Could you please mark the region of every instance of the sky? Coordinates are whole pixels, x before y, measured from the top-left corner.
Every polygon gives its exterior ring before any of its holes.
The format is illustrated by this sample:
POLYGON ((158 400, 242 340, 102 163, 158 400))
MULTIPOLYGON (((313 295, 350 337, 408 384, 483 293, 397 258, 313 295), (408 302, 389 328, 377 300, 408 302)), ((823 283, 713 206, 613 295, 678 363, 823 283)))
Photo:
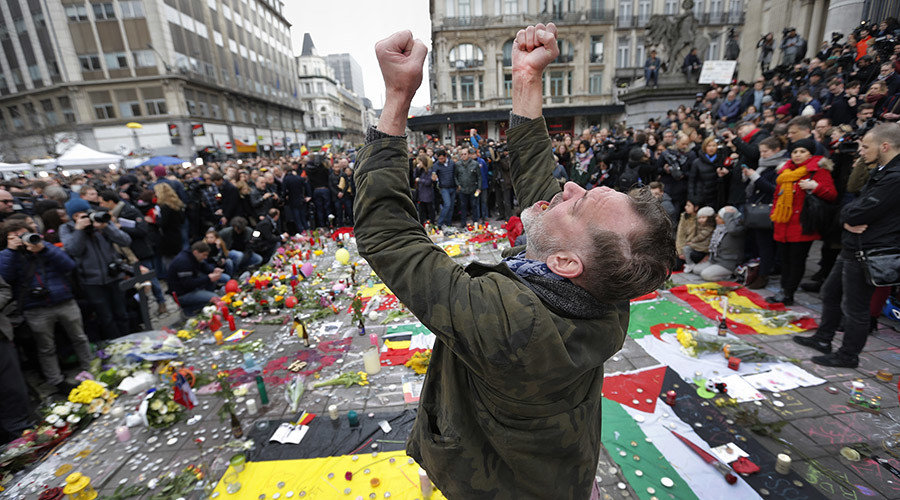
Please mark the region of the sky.
MULTIPOLYGON (((283 13, 291 25, 294 56, 300 55, 304 33, 310 33, 318 54, 322 56, 334 53, 349 53, 358 62, 362 69, 365 94, 372 102, 374 108, 379 109, 383 105, 384 87, 379 66, 374 51, 374 44, 398 30, 409 29, 415 38, 421 39, 430 50, 431 46, 431 26, 428 0, 394 0, 386 1, 364 0, 285 0, 283 13)), ((427 60, 423 67, 424 79, 412 102, 413 106, 424 106, 430 103, 428 68, 427 60)))

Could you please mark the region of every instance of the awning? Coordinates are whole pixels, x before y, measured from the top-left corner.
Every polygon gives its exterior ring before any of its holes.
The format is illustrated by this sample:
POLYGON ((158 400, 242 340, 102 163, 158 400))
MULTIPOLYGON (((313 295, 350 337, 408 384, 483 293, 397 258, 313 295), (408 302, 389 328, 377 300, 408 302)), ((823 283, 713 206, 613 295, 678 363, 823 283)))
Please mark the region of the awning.
MULTIPOLYGON (((455 113, 444 113, 412 117, 408 119, 408 125, 411 130, 421 130, 434 125, 482 121, 501 121, 509 119, 510 109, 493 109, 489 110, 466 111, 455 113)), ((611 115, 624 113, 625 109, 624 105, 588 105, 584 106, 543 107, 543 116, 548 117, 589 116, 611 115)))
POLYGON ((236 153, 256 153, 258 149, 256 143, 252 144, 247 144, 239 140, 235 139, 236 153))

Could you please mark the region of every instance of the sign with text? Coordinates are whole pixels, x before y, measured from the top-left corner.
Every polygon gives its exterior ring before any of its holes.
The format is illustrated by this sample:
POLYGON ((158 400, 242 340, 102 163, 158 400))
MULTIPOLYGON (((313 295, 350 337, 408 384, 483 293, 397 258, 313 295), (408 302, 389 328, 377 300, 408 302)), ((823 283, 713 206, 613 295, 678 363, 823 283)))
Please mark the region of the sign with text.
POLYGON ((198 137, 205 136, 205 129, 204 124, 200 123, 198 124, 192 124, 192 134, 194 137, 198 137))
POLYGON ((731 83, 734 73, 737 61, 729 60, 715 60, 713 61, 705 61, 702 67, 698 83, 703 84, 710 84, 714 83, 721 84, 726 84, 731 83))

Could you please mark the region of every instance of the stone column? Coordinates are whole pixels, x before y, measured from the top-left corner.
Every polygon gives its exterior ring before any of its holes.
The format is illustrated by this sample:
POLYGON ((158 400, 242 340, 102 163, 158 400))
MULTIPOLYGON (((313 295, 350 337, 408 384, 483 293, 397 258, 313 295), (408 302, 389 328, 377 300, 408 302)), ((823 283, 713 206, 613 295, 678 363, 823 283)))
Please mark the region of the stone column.
POLYGON ((865 3, 864 0, 831 0, 828 7, 824 27, 824 36, 830 38, 832 32, 837 31, 843 33, 845 37, 842 41, 846 41, 846 37, 859 23, 861 20, 865 3))
POLYGON ((807 55, 808 57, 812 57, 818 50, 823 40, 823 34, 822 29, 825 19, 824 6, 825 0, 815 0, 813 6, 809 31, 807 37, 809 49, 807 55))

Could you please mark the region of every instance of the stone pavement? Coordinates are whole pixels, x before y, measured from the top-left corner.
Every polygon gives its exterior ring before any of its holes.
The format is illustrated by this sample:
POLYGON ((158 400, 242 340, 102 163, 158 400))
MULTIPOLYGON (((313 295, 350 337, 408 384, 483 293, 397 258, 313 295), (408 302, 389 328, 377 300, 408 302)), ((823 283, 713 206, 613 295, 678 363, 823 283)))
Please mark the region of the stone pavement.
MULTIPOLYGON (((891 384, 875 379, 875 372, 880 369, 900 374, 900 338, 896 324, 882 317, 878 331, 869 340, 858 369, 829 369, 808 362, 816 352, 794 344, 788 336, 743 336, 772 353, 801 359, 801 367, 827 380, 824 385, 790 391, 756 404, 747 402, 741 406, 758 408, 762 422, 788 421, 779 435, 821 465, 855 486, 847 489, 791 452, 796 470, 828 498, 900 498, 900 479, 869 461, 849 462, 837 453, 844 445, 864 442, 899 468, 900 464, 881 446, 900 432, 900 417, 895 376, 891 384), (850 380, 863 379, 868 390, 883 396, 884 411, 878 416, 846 406, 850 380), (837 388, 837 394, 830 393, 828 388, 837 388)), ((186 415, 201 417, 195 422, 183 420, 165 431, 131 427, 132 439, 119 444, 113 430, 123 422, 106 414, 58 448, 39 465, 26 473, 17 475, 4 496, 8 498, 33 498, 46 486, 61 485, 65 475, 54 475, 64 464, 91 477, 101 495, 111 495, 117 486, 144 483, 165 473, 182 470, 187 464, 207 464, 215 481, 224 473, 227 458, 236 452, 224 446, 231 440, 231 426, 216 415, 221 402, 216 396, 199 395, 200 404, 186 415)), ((300 401, 300 409, 327 419, 327 406, 335 404, 344 419, 348 410, 356 410, 364 419, 369 412, 397 411, 416 406, 403 402, 402 379, 414 375, 406 367, 384 367, 379 374, 369 376, 370 386, 309 388, 300 401)), ((349 296, 339 302, 343 307, 340 317, 313 323, 310 330, 313 343, 343 337, 352 338, 352 347, 332 365, 321 370, 322 381, 343 372, 363 370, 362 352, 370 346, 368 336, 359 336, 346 315, 349 296), (337 334, 319 334, 322 323, 337 319, 343 325, 337 334)), ((263 339, 265 347, 256 354, 259 363, 304 351, 303 345, 287 326, 245 325, 237 326, 257 330, 246 340, 263 339)), ((190 349, 183 362, 206 374, 241 365, 241 353, 221 350, 201 336, 186 342, 190 349)), ((298 413, 290 413, 282 385, 268 387, 270 403, 255 416, 248 415, 244 403, 235 405, 246 436, 251 426, 271 426, 270 420, 296 419, 298 413)), ((608 453, 602 452, 597 474, 602 498, 645 498, 630 488, 608 453)), ((606 373, 632 370, 659 364, 629 337, 621 351, 607 362, 606 373)), ((465 251, 455 259, 464 265, 475 258, 489 263, 500 259, 500 250, 482 244, 474 256, 465 251)), ((816 294, 798 293, 796 309, 806 309, 818 315, 821 305, 816 294)), ((786 452, 785 447, 772 439, 754 436, 774 453, 786 452)), ((382 334, 387 327, 379 324, 386 314, 381 313, 378 321, 368 321, 367 333, 382 334)), ((124 396, 115 403, 131 412, 138 403, 136 396, 124 396)), ((268 492, 244 492, 232 498, 260 498, 268 492)), ((681 274, 674 276, 676 284, 701 281, 681 274)), ((328 281, 347 274, 337 267, 326 274, 328 281)), ((319 260, 319 270, 332 265, 329 252, 319 260)), ((816 270, 816 252, 810 257, 807 275, 816 270)), ((773 294, 778 288, 776 279, 761 295, 773 294)), ((362 264, 357 276, 369 276, 368 267, 362 264)), ((681 303, 669 293, 662 292, 665 298, 681 303)), ((256 397, 255 385, 245 398, 256 397)), ((190 498, 204 497, 199 489, 190 498)), ((398 322, 411 322, 412 316, 398 322)), ((299 491, 302 485, 289 486, 299 491)))

